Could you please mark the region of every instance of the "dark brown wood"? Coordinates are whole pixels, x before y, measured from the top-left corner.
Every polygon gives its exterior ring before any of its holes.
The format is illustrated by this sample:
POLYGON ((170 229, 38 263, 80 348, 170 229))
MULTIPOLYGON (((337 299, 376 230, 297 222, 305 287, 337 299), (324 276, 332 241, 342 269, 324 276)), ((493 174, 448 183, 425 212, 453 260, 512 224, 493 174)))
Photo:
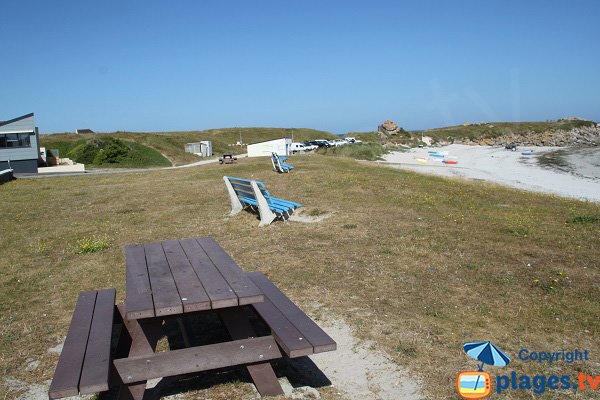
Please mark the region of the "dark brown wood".
POLYGON ((191 312, 211 309, 211 304, 210 299, 181 246, 179 241, 173 240, 161 242, 169 266, 176 284, 183 307, 184 312, 191 312))
MULTIPOLYGON (((301 310, 288 298, 267 278, 262 273, 256 272, 251 272, 246 275, 263 291, 265 296, 273 306, 277 308, 285 317, 302 335, 313 347, 313 352, 318 353, 328 351, 332 351, 336 349, 336 342, 326 333, 309 317, 301 310)), ((287 328, 285 322, 280 320, 273 323, 276 325, 270 325, 276 334, 278 328, 287 328)), ((256 304, 255 308, 259 312, 260 305, 256 304)), ((272 309, 268 312, 273 314, 272 309)))
POLYGON ((181 314, 183 310, 181 299, 171 272, 163 249, 160 243, 150 243, 144 245, 146 256, 146 260, 152 291, 156 316, 181 314))
MULTIPOLYGON (((246 367, 259 393, 263 396, 275 396, 284 394, 271 365, 269 362, 247 365, 246 367)), ((247 316, 241 308, 231 308, 220 311, 219 314, 230 335, 233 340, 237 340, 249 338, 256 336, 256 333, 249 322, 247 316)))
POLYGON ((281 357, 277 345, 271 336, 222 343, 158 353, 151 355, 115 360, 114 365, 124 382, 135 382, 155 378, 172 376, 233 366, 266 361, 281 357))
POLYGON ((238 306, 238 298, 222 276, 206 253, 195 239, 179 240, 182 247, 195 272, 200 279, 211 301, 211 308, 215 309, 238 306))
POLYGON ((154 306, 146 262, 146 258, 143 245, 130 245, 126 247, 126 299, 127 319, 149 318, 155 316, 154 306))
POLYGON ((284 395, 284 392, 270 363, 270 362, 248 365, 246 367, 257 389, 261 396, 273 396, 284 395))
POLYGON ((274 306, 267 297, 264 302, 251 305, 271 329, 273 335, 280 346, 288 357, 292 358, 314 354, 313 346, 304 336, 285 316, 281 311, 274 306))
POLYGON ((109 390, 109 377, 111 362, 111 343, 115 304, 116 290, 113 288, 98 291, 95 304, 89 337, 79 384, 79 390, 80 394, 88 394, 101 392, 109 390))
POLYGON ((230 256, 210 237, 197 238, 198 242, 202 247, 213 263, 235 293, 239 300, 239 305, 243 305, 261 302, 264 300, 262 292, 244 273, 230 256))
MULTIPOLYGON (((117 307, 123 320, 124 326, 131 342, 129 353, 129 357, 149 355, 153 355, 156 345, 162 334, 162 320, 157 318, 141 320, 128 320, 124 317, 126 313, 124 305, 120 305, 117 307)), ((142 400, 145 392, 146 380, 131 384, 126 381, 121 380, 121 385, 118 396, 118 400, 142 400)))
POLYGON ((97 292, 93 291, 80 292, 77 302, 66 338, 57 365, 53 379, 49 389, 49 398, 54 399, 77 395, 79 394, 78 386, 93 315, 97 292))

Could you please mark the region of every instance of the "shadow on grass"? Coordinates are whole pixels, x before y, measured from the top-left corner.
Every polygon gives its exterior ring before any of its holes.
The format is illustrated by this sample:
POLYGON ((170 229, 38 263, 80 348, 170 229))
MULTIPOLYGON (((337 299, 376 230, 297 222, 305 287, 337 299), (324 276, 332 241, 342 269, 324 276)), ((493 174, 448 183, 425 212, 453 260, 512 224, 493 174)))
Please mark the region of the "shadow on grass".
MULTIPOLYGON (((156 400, 168 396, 213 388, 220 385, 229 384, 254 384, 245 366, 237 366, 163 378, 154 386, 146 389, 143 400, 156 400)), ((330 386, 331 382, 308 356, 291 359, 284 356, 283 358, 270 361, 278 380, 285 377, 293 388, 308 386, 315 388, 330 386)), ((200 346, 225 342, 232 340, 216 312, 201 312, 187 316, 182 319, 189 339, 190 346, 200 346)), ((156 352, 181 349, 185 348, 183 335, 176 318, 166 318, 163 327, 164 336, 159 340, 156 352)), ((267 326, 262 320, 250 307, 246 307, 246 312, 257 337, 265 336, 270 334, 267 326)), ((117 387, 99 397, 101 399, 110 400, 119 398, 117 387)), ((255 391, 255 387, 250 388, 244 385, 243 391, 255 391)))

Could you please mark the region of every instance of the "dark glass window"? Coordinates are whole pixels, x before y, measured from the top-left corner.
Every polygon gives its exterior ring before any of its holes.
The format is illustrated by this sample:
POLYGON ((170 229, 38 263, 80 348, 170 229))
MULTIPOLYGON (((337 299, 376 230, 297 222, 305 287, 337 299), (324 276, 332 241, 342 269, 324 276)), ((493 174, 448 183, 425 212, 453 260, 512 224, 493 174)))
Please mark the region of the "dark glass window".
POLYGON ((31 147, 30 137, 30 133, 15 133, 11 134, 0 134, 0 149, 5 148, 14 148, 31 147))

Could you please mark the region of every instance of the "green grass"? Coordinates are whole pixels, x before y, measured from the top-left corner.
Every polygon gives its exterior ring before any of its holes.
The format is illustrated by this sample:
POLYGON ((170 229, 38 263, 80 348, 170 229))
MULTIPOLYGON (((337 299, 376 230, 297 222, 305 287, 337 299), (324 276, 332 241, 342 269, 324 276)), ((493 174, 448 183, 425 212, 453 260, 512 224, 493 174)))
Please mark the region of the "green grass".
POLYGON ((383 155, 389 152, 389 150, 385 148, 380 144, 376 143, 357 143, 353 144, 349 144, 341 146, 329 148, 322 148, 318 149, 318 153, 324 155, 340 157, 347 157, 362 160, 366 160, 371 161, 380 160, 383 155))
POLYGON ((229 146, 240 141, 240 132, 244 144, 252 143, 285 137, 293 137, 296 142, 313 139, 332 139, 338 137, 328 132, 303 128, 225 128, 200 131, 176 132, 156 132, 152 133, 132 132, 119 132, 97 135, 54 134, 41 136, 41 145, 50 148, 59 148, 63 157, 63 151, 67 152, 77 145, 73 142, 81 143, 81 140, 87 140, 94 137, 103 136, 118 138, 137 143, 158 151, 176 165, 186 164, 200 160, 198 156, 184 152, 184 148, 186 143, 208 140, 212 141, 214 156, 222 153, 232 151, 236 154, 246 153, 246 147, 236 146, 229 146))
MULTIPOLYGON (((460 370, 474 369, 477 364, 461 351, 464 341, 491 340, 514 358, 504 373, 577 375, 577 370, 597 374, 593 363, 557 363, 549 367, 517 360, 516 353, 521 348, 550 351, 600 348, 600 268, 600 230, 597 222, 567 223, 572 217, 600 215, 600 205, 510 189, 495 185, 421 175, 348 159, 311 154, 294 158, 295 171, 289 174, 275 174, 268 159, 243 159, 227 168, 227 174, 264 181, 273 195, 302 203, 307 211, 326 210, 333 215, 318 223, 278 222, 261 229, 255 216, 246 212, 228 218, 229 202, 222 179, 224 166, 212 165, 189 169, 38 179, 20 179, 1 185, 0 203, 6 205, 0 223, 0 271, 0 369, 3 375, 32 384, 42 384, 51 378, 58 356, 47 351, 64 340, 78 292, 115 286, 119 303, 125 296, 124 247, 128 244, 200 236, 213 236, 245 271, 262 271, 308 313, 330 319, 343 318, 358 337, 372 341, 374 347, 384 350, 395 363, 407 367, 411 375, 420 379, 429 399, 456 398, 453 381, 460 370), (81 253, 72 250, 82 238, 108 238, 110 246, 101 251, 81 253), (41 362, 35 371, 24 370, 30 357, 41 362)), ((186 393, 187 398, 239 398, 239 385, 229 383, 186 393)), ((543 398, 578 399, 582 394, 558 391, 546 393, 543 398)), ((508 391, 507 398, 531 399, 527 391, 508 391)), ((0 380, 0 398, 15 398, 20 392, 9 392, 0 380)))
POLYGON ((76 254, 90 254, 105 250, 110 247, 110 240, 106 234, 100 237, 94 236, 96 235, 80 238, 76 243, 76 254))
POLYGON ((77 162, 85 164, 89 168, 137 168, 160 167, 171 166, 171 162, 160 154, 160 152, 152 148, 133 141, 126 141, 120 142, 127 150, 127 154, 123 157, 107 162, 98 161, 97 157, 99 150, 96 146, 104 147, 107 143, 111 142, 113 137, 107 135, 91 136, 87 138, 81 138, 80 135, 73 135, 76 139, 63 141, 53 140, 48 141, 46 137, 42 137, 41 145, 47 147, 51 150, 55 149, 59 151, 60 158, 70 158, 77 162), (84 149, 90 150, 88 152, 82 153, 84 149), (89 145, 94 142, 97 145, 89 145))
POLYGON ((569 218, 568 222, 576 224, 591 224, 596 223, 600 221, 600 215, 577 215, 570 218, 569 218))

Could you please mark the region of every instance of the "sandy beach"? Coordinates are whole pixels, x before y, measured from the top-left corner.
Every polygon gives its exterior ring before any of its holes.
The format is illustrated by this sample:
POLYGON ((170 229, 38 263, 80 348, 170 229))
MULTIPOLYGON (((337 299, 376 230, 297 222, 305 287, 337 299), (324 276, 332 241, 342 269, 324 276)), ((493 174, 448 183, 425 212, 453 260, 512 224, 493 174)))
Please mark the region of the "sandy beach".
POLYGON ((441 147, 412 149, 406 152, 393 152, 385 156, 385 162, 401 169, 408 169, 419 172, 444 176, 489 181, 522 189, 547 193, 574 198, 600 202, 600 180, 598 176, 598 166, 589 162, 590 157, 584 158, 579 158, 571 156, 568 160, 571 168, 554 168, 538 164, 537 157, 543 154, 559 150, 555 147, 522 147, 513 152, 500 147, 457 145, 458 144, 441 147), (449 158, 457 160, 457 164, 453 165, 446 164, 430 156, 429 151, 447 152, 449 158), (533 154, 528 157, 520 154, 527 150, 533 150, 533 154))

